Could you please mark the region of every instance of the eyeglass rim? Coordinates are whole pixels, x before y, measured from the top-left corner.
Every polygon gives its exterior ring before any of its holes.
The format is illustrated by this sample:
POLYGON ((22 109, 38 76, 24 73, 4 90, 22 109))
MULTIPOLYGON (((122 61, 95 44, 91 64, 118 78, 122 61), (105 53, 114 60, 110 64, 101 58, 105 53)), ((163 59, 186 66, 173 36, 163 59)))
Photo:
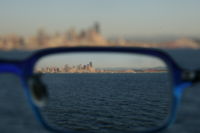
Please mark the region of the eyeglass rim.
POLYGON ((187 82, 182 80, 181 77, 183 70, 167 53, 159 49, 149 48, 124 47, 68 47, 70 48, 64 47, 59 47, 57 48, 52 48, 44 49, 37 51, 31 56, 25 60, 17 62, 15 62, 15 67, 11 67, 10 70, 20 76, 25 92, 26 95, 34 113, 36 117, 39 121, 46 129, 62 133, 69 132, 74 132, 72 131, 61 131, 57 129, 55 129, 46 123, 42 116, 40 112, 40 109, 33 101, 30 90, 28 84, 28 78, 33 75, 34 69, 34 67, 38 60, 43 57, 48 55, 62 53, 84 52, 113 52, 135 54, 140 54, 152 56, 157 57, 165 62, 166 64, 169 68, 172 73, 172 80, 173 84, 172 89, 173 97, 172 102, 173 100, 171 112, 169 116, 169 119, 159 127, 144 132, 147 133, 151 133, 155 132, 160 131, 170 126, 174 121, 176 117, 176 114, 183 90, 185 88, 191 86, 192 83, 187 81, 187 82))

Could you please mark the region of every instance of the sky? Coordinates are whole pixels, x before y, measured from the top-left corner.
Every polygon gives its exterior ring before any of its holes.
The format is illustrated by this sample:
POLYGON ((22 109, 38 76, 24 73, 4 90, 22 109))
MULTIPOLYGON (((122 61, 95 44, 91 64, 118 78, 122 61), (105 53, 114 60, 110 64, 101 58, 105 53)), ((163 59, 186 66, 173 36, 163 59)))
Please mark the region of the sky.
POLYGON ((69 54, 71 53, 65 54, 57 54, 49 56, 46 56, 40 59, 36 65, 36 70, 37 68, 56 67, 64 67, 67 63, 70 67, 74 66, 78 66, 80 64, 85 65, 90 63, 88 62, 92 62, 94 67, 97 68, 147 68, 162 67, 166 67, 165 63, 161 60, 155 57, 142 55, 137 54, 113 53, 107 53, 103 52, 105 53, 79 53, 69 54))
POLYGON ((16 33, 20 35, 27 36, 35 34, 39 28, 43 28, 50 33, 58 31, 63 32, 70 28, 70 27, 74 27, 78 30, 86 29, 91 26, 95 22, 99 22, 101 26, 102 34, 107 37, 118 36, 143 36, 150 37, 148 36, 166 35, 187 36, 191 36, 200 37, 200 10, 199 6, 200 4, 200 0, 0 0, 0 35, 5 34, 16 33))

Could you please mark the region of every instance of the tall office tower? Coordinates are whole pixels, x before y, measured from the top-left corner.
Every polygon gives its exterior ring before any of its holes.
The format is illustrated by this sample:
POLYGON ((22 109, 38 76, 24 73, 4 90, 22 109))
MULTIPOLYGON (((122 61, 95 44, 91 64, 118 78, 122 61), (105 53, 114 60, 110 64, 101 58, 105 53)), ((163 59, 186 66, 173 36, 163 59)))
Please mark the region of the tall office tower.
POLYGON ((77 39, 77 34, 75 29, 73 28, 71 28, 68 32, 68 40, 73 41, 77 39))
POLYGON ((89 66, 92 67, 93 67, 93 66, 92 62, 89 62, 89 66))
POLYGON ((96 33, 100 33, 100 24, 97 22, 95 22, 94 27, 94 31, 95 29, 96 33))

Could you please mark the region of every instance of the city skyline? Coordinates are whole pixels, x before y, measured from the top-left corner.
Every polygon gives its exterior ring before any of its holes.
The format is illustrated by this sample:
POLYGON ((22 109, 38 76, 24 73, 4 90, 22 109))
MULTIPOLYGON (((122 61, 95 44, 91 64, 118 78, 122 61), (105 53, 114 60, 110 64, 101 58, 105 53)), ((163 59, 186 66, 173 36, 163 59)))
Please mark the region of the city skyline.
POLYGON ((104 53, 86 53, 78 52, 80 53, 68 54, 59 54, 43 57, 45 58, 40 59, 36 65, 36 68, 57 67, 62 67, 66 65, 67 64, 70 66, 78 66, 81 64, 92 62, 92 66, 95 68, 141 68, 149 68, 162 67, 166 67, 166 64, 161 60, 152 56, 148 56, 136 54, 114 53, 102 52, 104 53))
MULTIPOLYGON (((65 32, 56 32, 52 34, 51 34, 47 32, 43 29, 39 29, 35 35, 29 37, 25 37, 14 34, 0 36, 0 49, 5 50, 11 50, 15 49, 20 50, 31 50, 47 48, 54 47, 64 47, 85 46, 118 46, 141 47, 162 48, 168 48, 172 49, 177 48, 191 48, 196 49, 200 48, 200 39, 189 38, 185 37, 178 38, 173 40, 166 40, 166 36, 163 38, 158 36, 157 39, 155 37, 154 39, 150 38, 146 40, 144 39, 139 41, 132 38, 121 37, 109 39, 107 39, 102 35, 102 31, 101 24, 98 22, 94 22, 94 24, 89 27, 84 29, 80 31, 78 31, 74 28, 67 29, 65 32), (164 41, 160 41, 163 40, 164 39, 164 41), (150 39, 151 41, 148 40, 150 39)), ((176 38, 176 36, 171 37, 176 38)))
POLYGON ((93 63, 91 61, 87 64, 80 64, 75 66, 75 65, 70 66, 69 64, 64 64, 66 65, 58 67, 56 66, 50 66, 40 67, 36 67, 34 71, 36 73, 142 73, 146 72, 150 73, 159 72, 168 72, 167 67, 154 67, 136 68, 130 68, 122 67, 102 68, 97 68, 93 67, 93 63))
POLYGON ((43 27, 50 33, 58 31, 63 32, 71 27, 76 27, 78 31, 90 26, 92 22, 100 22, 102 26, 102 35, 106 37, 120 36, 121 37, 146 37, 165 36, 163 35, 172 36, 182 36, 199 37, 200 35, 199 25, 200 21, 200 15, 197 13, 200 12, 198 5, 200 5, 200 1, 192 0, 167 0, 169 1, 157 0, 147 1, 143 0, 139 1, 127 0, 122 1, 118 0, 101 0, 103 1, 91 0, 80 1, 76 0, 70 1, 69 0, 63 1, 44 0, 40 1, 38 0, 32 1, 28 0, 18 0, 12 1, 8 0, 6 1, 2 1, 0 7, 0 15, 1 19, 0 30, 0 35, 15 33, 21 35, 25 36, 29 36, 34 35, 38 28, 43 27))

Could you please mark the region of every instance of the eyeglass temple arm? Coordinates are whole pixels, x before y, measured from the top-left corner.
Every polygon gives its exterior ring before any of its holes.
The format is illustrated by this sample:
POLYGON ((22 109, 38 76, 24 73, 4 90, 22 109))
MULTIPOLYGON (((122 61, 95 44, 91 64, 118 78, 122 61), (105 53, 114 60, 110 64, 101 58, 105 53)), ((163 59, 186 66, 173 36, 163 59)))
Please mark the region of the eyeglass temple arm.
POLYGON ((184 70, 182 73, 182 80, 184 81, 188 81, 194 83, 200 82, 200 69, 198 70, 191 71, 189 70, 184 70))
POLYGON ((4 60, 0 59, 0 73, 6 73, 4 72, 8 73, 6 72, 11 73, 19 73, 20 71, 20 61, 12 60, 4 60))

